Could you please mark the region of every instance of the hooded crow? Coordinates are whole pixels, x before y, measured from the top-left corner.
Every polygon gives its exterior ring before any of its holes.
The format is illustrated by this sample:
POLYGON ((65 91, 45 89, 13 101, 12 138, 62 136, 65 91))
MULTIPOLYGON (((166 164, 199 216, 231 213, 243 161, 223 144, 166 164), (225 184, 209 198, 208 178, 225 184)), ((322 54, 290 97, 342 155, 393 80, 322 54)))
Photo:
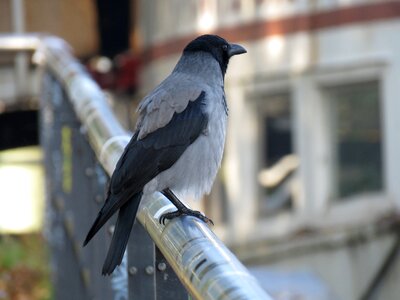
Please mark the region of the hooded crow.
POLYGON ((111 177, 106 200, 88 234, 84 242, 84 247, 112 215, 118 211, 118 217, 111 243, 102 271, 103 276, 111 274, 122 259, 142 196, 158 191, 162 193, 177 207, 177 211, 164 214, 160 218, 160 223, 164 223, 166 219, 171 219, 181 215, 191 215, 209 223, 213 222, 198 211, 194 211, 185 206, 179 199, 187 197, 199 198, 210 191, 221 162, 223 152, 228 111, 224 90, 224 78, 230 57, 247 52, 242 46, 229 43, 224 39, 215 35, 202 35, 190 42, 184 49, 181 57, 171 74, 142 101, 138 108, 139 116, 134 134, 121 156, 111 177))

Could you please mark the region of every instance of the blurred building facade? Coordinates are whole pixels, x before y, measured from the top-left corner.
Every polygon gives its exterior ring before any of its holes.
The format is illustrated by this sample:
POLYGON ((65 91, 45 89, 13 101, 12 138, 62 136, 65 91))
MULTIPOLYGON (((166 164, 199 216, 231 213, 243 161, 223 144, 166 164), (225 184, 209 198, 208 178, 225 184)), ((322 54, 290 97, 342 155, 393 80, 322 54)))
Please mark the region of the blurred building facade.
POLYGON ((400 54, 400 1, 317 0, 147 1, 137 1, 136 36, 144 52, 143 91, 147 92, 169 74, 180 55, 185 44, 200 33, 215 33, 247 47, 248 54, 231 59, 226 78, 226 92, 229 104, 229 127, 223 168, 212 194, 202 205, 206 213, 217 222, 216 231, 239 255, 242 260, 250 265, 267 266, 281 270, 310 270, 322 278, 338 299, 356 299, 377 293, 379 299, 396 299, 399 290, 396 284, 400 268, 393 253, 397 253, 397 209, 400 203, 400 186, 397 181, 400 176, 399 102, 400 54))

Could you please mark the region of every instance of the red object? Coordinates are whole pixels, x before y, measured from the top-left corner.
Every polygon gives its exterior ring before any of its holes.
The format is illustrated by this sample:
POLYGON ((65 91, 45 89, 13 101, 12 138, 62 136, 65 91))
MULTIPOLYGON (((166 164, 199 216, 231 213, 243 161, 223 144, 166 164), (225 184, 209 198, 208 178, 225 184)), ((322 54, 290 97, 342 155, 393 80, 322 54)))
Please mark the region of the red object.
POLYGON ((130 93, 134 93, 137 89, 139 85, 140 70, 141 62, 138 56, 127 53, 116 56, 112 62, 112 68, 107 72, 101 72, 95 68, 95 64, 90 63, 90 62, 86 64, 87 69, 93 78, 99 85, 102 89, 106 89, 114 91, 130 93))
POLYGON ((139 81, 140 61, 137 56, 120 54, 115 59, 116 70, 115 68, 115 89, 118 90, 132 92, 136 91, 139 85, 139 81))

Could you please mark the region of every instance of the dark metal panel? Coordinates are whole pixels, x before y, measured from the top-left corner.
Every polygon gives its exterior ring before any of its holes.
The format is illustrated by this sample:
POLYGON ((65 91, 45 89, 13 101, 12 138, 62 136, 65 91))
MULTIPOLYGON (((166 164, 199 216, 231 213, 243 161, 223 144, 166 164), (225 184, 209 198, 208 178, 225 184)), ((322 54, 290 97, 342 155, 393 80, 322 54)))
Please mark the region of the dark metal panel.
POLYGON ((130 278, 129 283, 129 294, 131 299, 156 300, 155 287, 155 247, 152 240, 141 224, 136 221, 133 227, 128 245, 128 269, 130 278))
POLYGON ((48 207, 46 233, 51 248, 53 276, 56 299, 112 299, 113 297, 109 278, 101 276, 101 268, 106 252, 109 235, 104 228, 87 247, 83 252, 82 243, 83 239, 103 200, 104 187, 107 180, 107 176, 99 165, 91 148, 81 133, 81 127, 58 81, 52 76, 48 74, 43 78, 43 86, 41 114, 41 142, 45 152, 45 162, 48 207))
POLYGON ((73 272, 79 273, 79 266, 74 256, 73 247, 73 242, 69 238, 70 233, 67 229, 69 225, 65 218, 65 199, 61 187, 63 182, 62 177, 63 170, 62 165, 61 137, 60 133, 62 125, 61 118, 56 117, 55 110, 60 110, 63 97, 63 93, 61 87, 53 77, 46 75, 43 79, 43 85, 41 123, 41 140, 45 155, 45 168, 47 183, 47 215, 46 234, 52 254, 52 275, 53 283, 55 287, 54 292, 56 299, 60 299, 83 298, 87 296, 83 283, 77 276, 71 278, 70 274, 73 272))
POLYGON ((173 270, 167 261, 158 248, 156 248, 156 294, 157 300, 169 299, 173 299, 180 300, 189 299, 188 293, 181 283, 173 270))
POLYGON ((129 265, 128 267, 130 280, 129 281, 129 293, 130 299, 157 300, 173 299, 174 300, 188 299, 188 293, 179 280, 174 272, 161 253, 156 247, 151 238, 141 224, 137 222, 134 225, 128 245, 128 259, 129 265))

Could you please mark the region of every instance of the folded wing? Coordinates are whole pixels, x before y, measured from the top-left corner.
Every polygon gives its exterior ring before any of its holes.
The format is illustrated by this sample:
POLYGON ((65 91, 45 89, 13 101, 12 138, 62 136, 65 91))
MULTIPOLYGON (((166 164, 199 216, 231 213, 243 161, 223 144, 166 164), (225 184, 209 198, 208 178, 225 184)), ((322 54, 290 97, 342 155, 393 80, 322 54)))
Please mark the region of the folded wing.
MULTIPOLYGON (((208 117, 205 111, 206 99, 206 94, 202 90, 196 99, 187 99, 187 106, 182 112, 174 112, 171 119, 166 125, 147 134, 141 138, 140 135, 140 123, 135 134, 132 138, 118 162, 115 170, 111 178, 107 199, 88 234, 84 243, 85 246, 95 234, 114 213, 137 194, 142 192, 144 186, 151 180, 161 172, 171 167, 179 158, 188 146, 192 143, 200 136, 207 126, 208 121, 208 117)), ((142 122, 147 120, 147 116, 142 114, 142 122)))

